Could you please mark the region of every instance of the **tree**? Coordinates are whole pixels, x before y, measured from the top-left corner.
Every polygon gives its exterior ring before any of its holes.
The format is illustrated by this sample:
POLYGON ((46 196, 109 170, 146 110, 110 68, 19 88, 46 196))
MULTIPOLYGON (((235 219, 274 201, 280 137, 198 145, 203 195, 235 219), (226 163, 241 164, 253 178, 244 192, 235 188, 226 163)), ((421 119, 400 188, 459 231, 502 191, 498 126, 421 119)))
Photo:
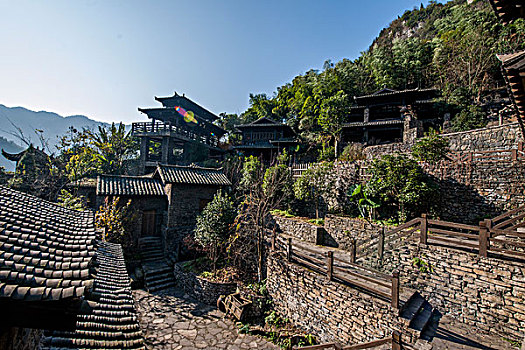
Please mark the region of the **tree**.
POLYGON ((482 111, 480 107, 474 105, 470 105, 464 109, 459 112, 452 120, 452 126, 455 131, 465 131, 473 129, 480 128, 484 127, 488 122, 485 115, 482 111))
POLYGON ((114 197, 110 198, 106 197, 104 203, 95 214, 95 224, 97 228, 103 229, 103 240, 111 242, 122 243, 126 232, 127 223, 135 218, 131 210, 131 199, 123 205, 119 205, 120 199, 119 197, 114 197))
POLYGON ((244 165, 243 172, 243 177, 241 184, 245 194, 245 199, 242 205, 242 210, 240 218, 240 222, 245 223, 249 228, 246 233, 254 235, 250 241, 254 243, 257 254, 257 276, 259 283, 263 278, 263 266, 265 234, 266 227, 271 218, 271 210, 279 208, 287 196, 285 189, 289 186, 290 174, 284 171, 283 162, 283 157, 280 157, 277 165, 265 170, 256 157, 248 157, 244 165))
POLYGON ((448 147, 449 143, 448 140, 440 136, 435 130, 431 129, 425 136, 417 141, 412 150, 412 154, 415 159, 429 163, 435 163, 445 158, 448 152, 448 147))
POLYGON ((334 141, 334 156, 338 157, 338 143, 340 140, 343 124, 346 120, 350 104, 348 97, 343 91, 339 91, 334 95, 327 98, 322 102, 318 122, 324 132, 330 136, 334 141))
POLYGON ((294 183, 294 192, 297 199, 302 200, 309 200, 313 201, 317 220, 319 217, 319 210, 323 200, 323 196, 330 193, 334 187, 335 183, 335 178, 330 175, 333 169, 333 162, 322 162, 317 164, 316 164, 303 173, 301 177, 294 183))
POLYGON ((223 193, 220 189, 216 194, 213 199, 205 208, 202 213, 198 216, 196 221, 195 240, 206 250, 213 265, 213 272, 215 272, 218 259, 224 254, 224 245, 228 240, 232 232, 232 226, 236 217, 237 212, 229 196, 223 193))
POLYGON ((432 204, 435 193, 435 187, 415 160, 409 158, 405 155, 399 154, 394 155, 385 155, 380 158, 373 161, 371 165, 370 172, 372 176, 366 187, 368 193, 368 197, 380 205, 380 212, 388 218, 395 218, 400 221, 404 221, 409 217, 413 217, 429 210, 432 204))
POLYGON ((58 204, 64 207, 75 210, 80 211, 86 210, 85 201, 85 200, 83 196, 76 196, 72 194, 66 190, 62 189, 60 192, 60 194, 57 199, 58 204))

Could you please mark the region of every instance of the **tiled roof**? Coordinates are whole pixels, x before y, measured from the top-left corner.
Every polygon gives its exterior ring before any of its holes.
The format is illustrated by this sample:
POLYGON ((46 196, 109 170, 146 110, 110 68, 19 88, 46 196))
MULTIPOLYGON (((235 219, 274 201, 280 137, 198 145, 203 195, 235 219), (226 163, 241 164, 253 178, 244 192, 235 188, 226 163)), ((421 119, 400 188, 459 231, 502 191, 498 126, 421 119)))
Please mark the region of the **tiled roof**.
POLYGON ((231 183, 221 169, 207 168, 203 168, 195 166, 180 166, 158 165, 157 171, 164 183, 196 184, 205 185, 230 186, 231 183))
POLYGON ((99 195, 134 196, 162 196, 166 195, 162 184, 158 179, 156 179, 149 177, 127 176, 105 175, 100 175, 97 180, 97 187, 96 194, 99 195))
POLYGON ((33 301, 58 300, 81 297, 92 287, 93 279, 90 273, 90 263, 94 255, 95 231, 93 213, 70 210, 33 196, 0 186, 0 299, 33 301))
POLYGON ((44 349, 145 349, 142 334, 138 322, 131 292, 130 281, 126 271, 121 245, 105 242, 98 242, 97 261, 99 267, 95 281, 94 292, 100 296, 97 300, 90 302, 92 309, 87 312, 83 312, 77 315, 76 329, 72 331, 58 331, 46 332, 42 344, 44 349))
POLYGON ((409 89, 403 90, 398 91, 389 89, 385 89, 372 94, 359 96, 355 96, 354 98, 356 101, 369 98, 374 98, 378 97, 387 96, 400 95, 410 93, 429 93, 429 94, 438 92, 436 91, 438 90, 431 88, 425 88, 423 89, 417 88, 413 89, 409 89))

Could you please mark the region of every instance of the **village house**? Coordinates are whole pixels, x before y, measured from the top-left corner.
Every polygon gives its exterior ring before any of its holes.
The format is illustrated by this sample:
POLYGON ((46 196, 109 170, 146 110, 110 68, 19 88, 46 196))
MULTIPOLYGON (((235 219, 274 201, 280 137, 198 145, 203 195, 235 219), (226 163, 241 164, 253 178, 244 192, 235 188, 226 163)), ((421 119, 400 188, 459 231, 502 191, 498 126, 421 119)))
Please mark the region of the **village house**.
POLYGON ((155 237, 161 241, 162 255, 176 259, 178 255, 182 240, 193 231, 197 216, 213 198, 216 192, 221 189, 230 186, 230 182, 221 169, 205 168, 194 166, 158 165, 154 172, 145 176, 122 176, 102 175, 97 178, 97 205, 102 205, 107 198, 120 197, 122 205, 130 199, 132 207, 137 213, 139 223, 132 235, 133 242, 136 246, 141 239, 155 237))
POLYGON ((0 321, 0 349, 8 349, 101 348, 144 349, 142 334, 136 318, 130 285, 120 245, 102 241, 95 228, 93 212, 87 211, 75 211, 24 193, 0 186, 0 308, 4 316, 0 321))
POLYGON ((435 112, 433 99, 438 95, 435 89, 417 89, 400 90, 384 89, 368 95, 354 97, 355 103, 351 110, 348 120, 343 126, 342 137, 343 143, 357 142, 371 145, 392 142, 400 142, 409 143, 417 137, 423 136, 423 132, 430 127, 441 126, 445 117, 435 112))
POLYGON ((227 132, 221 128, 212 123, 219 118, 217 116, 186 97, 175 93, 170 97, 154 97, 157 101, 161 103, 163 107, 153 108, 139 108, 139 111, 147 115, 151 122, 137 122, 132 124, 132 135, 140 139, 140 155, 139 174, 145 174, 154 170, 157 163, 164 164, 175 164, 183 160, 184 151, 188 157, 192 146, 200 147, 207 153, 205 158, 216 159, 221 159, 224 152, 219 146, 219 139, 227 132))
POLYGON ((237 132, 241 134, 242 139, 241 144, 233 147, 237 151, 241 152, 245 156, 253 156, 260 157, 264 160, 271 161, 284 149, 296 146, 298 143, 295 133, 291 127, 286 124, 277 122, 270 118, 263 117, 251 123, 240 125, 236 125, 237 132))

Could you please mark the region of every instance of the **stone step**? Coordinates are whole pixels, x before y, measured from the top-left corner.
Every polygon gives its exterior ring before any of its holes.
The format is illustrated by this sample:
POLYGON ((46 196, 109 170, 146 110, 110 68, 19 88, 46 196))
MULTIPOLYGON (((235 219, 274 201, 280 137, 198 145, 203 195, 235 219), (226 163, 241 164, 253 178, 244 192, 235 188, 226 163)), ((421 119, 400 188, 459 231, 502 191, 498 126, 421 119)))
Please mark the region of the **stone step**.
POLYGON ((146 288, 149 292, 153 292, 165 289, 170 288, 175 286, 175 281, 171 281, 164 284, 158 285, 155 286, 150 288, 151 287, 146 287, 146 288))
POLYGON ((158 287, 156 286, 160 286, 168 284, 175 284, 175 281, 173 277, 169 277, 167 278, 161 279, 153 281, 147 281, 145 284, 148 289, 158 287))
POLYGON ((164 261, 164 258, 160 256, 158 257, 154 257, 142 258, 142 261, 148 263, 156 263, 164 261))
POLYGON ((439 312, 435 307, 432 312, 431 318, 429 322, 426 327, 425 327, 421 333, 420 338, 421 339, 430 343, 436 334, 439 326, 439 322, 442 316, 441 312, 439 312))
POLYGON ((418 312, 411 321, 409 327, 416 330, 422 333, 423 329, 427 326, 431 319, 433 309, 431 305, 425 300, 419 309, 418 312))
POLYGON ((165 256, 160 252, 146 252, 148 253, 143 253, 140 255, 144 258, 161 257, 165 256))
POLYGON ((157 264, 145 264, 143 267, 144 272, 145 276, 159 274, 167 272, 173 272, 172 267, 164 263, 161 263, 157 264))
POLYGON ((419 292, 415 292, 407 301, 403 306, 400 311, 400 317, 404 320, 402 320, 405 324, 409 324, 414 318, 418 313, 425 300, 419 292))
POLYGON ((145 275, 145 280, 148 284, 161 280, 174 279, 173 272, 170 272, 172 271, 161 274, 157 274, 146 276, 145 275))

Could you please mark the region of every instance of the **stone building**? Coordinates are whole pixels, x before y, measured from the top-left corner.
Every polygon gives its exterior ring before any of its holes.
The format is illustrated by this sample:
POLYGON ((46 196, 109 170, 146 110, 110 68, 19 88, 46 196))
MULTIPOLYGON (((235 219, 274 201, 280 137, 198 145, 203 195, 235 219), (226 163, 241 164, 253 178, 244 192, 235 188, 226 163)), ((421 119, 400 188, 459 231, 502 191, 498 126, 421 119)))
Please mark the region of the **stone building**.
POLYGON ((267 161, 271 161, 284 149, 298 145, 295 133, 291 127, 283 123, 279 123, 267 117, 263 117, 251 123, 235 126, 238 131, 242 136, 242 140, 240 145, 234 146, 234 149, 242 153, 247 156, 253 155, 259 157, 267 161))
POLYGON ((197 216, 212 199, 218 190, 231 185, 230 182, 220 169, 205 168, 194 166, 158 165, 154 172, 145 176, 99 176, 97 183, 97 200, 101 205, 106 197, 118 196, 125 200, 131 199, 133 208, 137 210, 139 223, 136 227, 133 238, 136 243, 142 238, 155 236, 161 238, 164 254, 175 259, 178 254, 182 240, 193 231, 197 216))
POLYGON ((371 145, 390 142, 398 142, 411 143, 416 137, 423 136, 423 131, 432 126, 442 125, 444 116, 436 114, 433 100, 437 95, 437 89, 421 89, 420 88, 399 91, 384 89, 368 95, 354 97, 356 105, 352 107, 348 120, 343 126, 342 137, 342 143, 357 142, 371 145))
POLYGON ((136 319, 131 290, 120 245, 101 241, 95 229, 93 213, 89 211, 82 212, 71 210, 33 196, 0 186, 0 288, 0 308, 4 316, 0 320, 0 349, 18 349, 83 348, 87 349, 100 348, 144 349, 142 334, 136 319))
POLYGON ((139 174, 144 174, 153 171, 157 163, 166 164, 173 164, 186 161, 197 153, 204 159, 194 160, 198 161, 210 158, 221 158, 223 151, 219 146, 219 139, 227 132, 221 128, 212 123, 219 118, 217 116, 186 97, 175 93, 170 97, 154 97, 157 101, 161 103, 163 107, 153 108, 139 108, 139 111, 147 115, 151 122, 138 122, 132 124, 132 135, 139 138, 141 143, 140 150, 140 157, 139 174))

